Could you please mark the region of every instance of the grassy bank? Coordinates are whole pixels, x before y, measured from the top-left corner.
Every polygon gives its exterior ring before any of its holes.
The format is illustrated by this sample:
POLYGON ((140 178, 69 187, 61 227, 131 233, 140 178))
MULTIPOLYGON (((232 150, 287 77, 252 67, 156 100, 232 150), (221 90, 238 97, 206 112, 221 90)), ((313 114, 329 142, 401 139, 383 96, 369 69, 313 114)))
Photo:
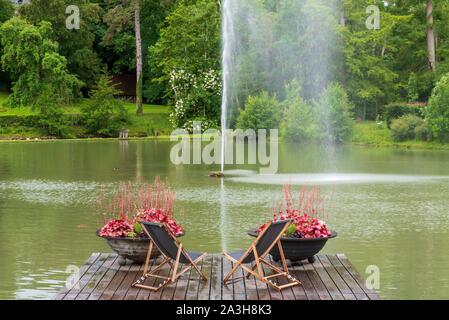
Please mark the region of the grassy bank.
MULTIPOLYGON (((34 125, 35 119, 38 115, 38 112, 28 107, 12 108, 5 106, 5 102, 7 98, 7 93, 0 93, 0 139, 7 140, 15 140, 41 138, 45 137, 45 134, 38 126, 34 125)), ((166 135, 170 133, 170 124, 168 120, 169 111, 169 107, 156 105, 144 104, 144 115, 138 117, 135 113, 136 107, 134 103, 125 102, 125 106, 128 112, 130 119, 128 126, 130 133, 130 137, 143 137, 152 136, 157 133, 159 135, 166 135)), ((80 107, 88 101, 84 99, 75 104, 64 106, 64 113, 71 119, 76 119, 80 117, 80 107)), ((84 138, 87 136, 83 127, 77 124, 77 120, 72 123, 69 127, 69 134, 75 138, 84 138)))
POLYGON ((449 145, 434 141, 430 142, 420 141, 416 141, 394 142, 389 131, 385 124, 379 126, 376 122, 366 121, 368 122, 358 123, 354 126, 354 130, 351 138, 349 142, 351 144, 376 147, 390 147, 412 149, 419 149, 442 150, 449 150, 449 145))
MULTIPOLYGON (((391 135, 385 124, 381 125, 371 121, 367 121, 360 123, 356 123, 349 144, 374 147, 384 147, 414 149, 445 150, 449 150, 449 144, 443 144, 435 141, 431 142, 417 141, 395 142, 392 140, 391 135)), ((45 134, 36 126, 28 125, 31 121, 27 120, 38 116, 38 112, 27 107, 17 108, 9 108, 4 105, 8 95, 0 92, 0 140, 20 140, 45 138, 45 134), (8 123, 14 123, 10 126, 8 123)), ((131 138, 144 138, 153 137, 157 134, 160 139, 168 138, 172 130, 168 119, 170 107, 146 104, 144 106, 144 116, 137 116, 135 113, 135 104, 126 102, 125 105, 130 117, 130 122, 128 126, 131 138)), ((64 110, 68 117, 76 118, 80 116, 80 107, 88 101, 84 99, 73 105, 65 106, 64 110)), ((76 139, 86 138, 87 136, 83 127, 74 122, 70 127, 70 135, 76 139)))

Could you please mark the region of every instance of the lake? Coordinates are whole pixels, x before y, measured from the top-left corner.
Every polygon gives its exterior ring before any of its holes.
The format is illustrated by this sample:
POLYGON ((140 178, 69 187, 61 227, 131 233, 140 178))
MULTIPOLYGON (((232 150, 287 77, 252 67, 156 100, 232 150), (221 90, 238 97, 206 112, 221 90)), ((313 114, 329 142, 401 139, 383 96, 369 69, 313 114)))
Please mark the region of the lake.
POLYGON ((304 186, 318 186, 327 199, 326 204, 329 227, 339 233, 339 237, 329 242, 324 251, 331 253, 345 253, 363 276, 370 265, 380 268, 380 295, 386 299, 449 299, 449 182, 449 153, 441 151, 417 151, 343 146, 332 149, 332 157, 328 157, 329 151, 322 147, 281 143, 279 151, 279 174, 274 176, 258 176, 254 166, 229 167, 228 177, 222 180, 207 177, 210 171, 219 170, 218 166, 175 166, 169 161, 171 142, 143 141, 73 141, 0 143, 0 299, 50 299, 64 284, 71 265, 80 265, 94 252, 111 252, 104 240, 97 238, 94 233, 101 225, 101 219, 93 207, 101 190, 112 190, 120 181, 149 182, 156 176, 169 180, 176 193, 177 219, 188 232, 182 240, 189 250, 215 252, 245 248, 252 240, 246 234, 247 230, 258 226, 270 217, 275 199, 279 199, 283 183, 292 183, 295 189, 304 186))

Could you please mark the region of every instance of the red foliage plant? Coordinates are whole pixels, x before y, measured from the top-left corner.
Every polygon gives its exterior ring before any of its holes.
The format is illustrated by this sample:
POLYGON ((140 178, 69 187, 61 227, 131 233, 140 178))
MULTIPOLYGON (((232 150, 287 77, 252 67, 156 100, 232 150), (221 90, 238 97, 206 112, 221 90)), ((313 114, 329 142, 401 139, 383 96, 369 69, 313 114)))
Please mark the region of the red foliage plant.
MULTIPOLYGON (((330 237, 331 233, 328 229, 325 222, 320 218, 320 214, 324 214, 323 197, 319 194, 319 190, 316 186, 310 190, 304 188, 300 190, 296 196, 292 193, 290 185, 285 185, 283 189, 283 197, 279 204, 275 206, 273 220, 274 221, 290 219, 294 222, 287 232, 287 236, 306 239, 315 238, 321 238, 330 237)), ((259 228, 259 232, 265 229, 266 223, 259 228)))
POLYGON ((104 205, 103 197, 99 199, 99 205, 102 209, 105 226, 99 232, 100 237, 118 237, 143 236, 139 223, 143 221, 148 222, 154 222, 166 224, 170 231, 177 236, 182 235, 184 231, 180 225, 176 223, 173 217, 174 211, 175 195, 171 188, 167 182, 163 182, 157 177, 152 184, 141 184, 134 187, 129 183, 121 183, 109 202, 104 205))

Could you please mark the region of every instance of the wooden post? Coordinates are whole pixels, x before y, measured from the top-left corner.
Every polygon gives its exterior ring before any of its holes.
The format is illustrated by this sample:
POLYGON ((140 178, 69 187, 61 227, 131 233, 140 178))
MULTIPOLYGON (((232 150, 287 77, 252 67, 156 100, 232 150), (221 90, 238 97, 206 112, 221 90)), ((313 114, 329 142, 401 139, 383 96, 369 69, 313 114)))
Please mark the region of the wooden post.
POLYGON ((124 128, 124 129, 121 130, 119 134, 119 139, 122 140, 128 140, 129 138, 129 130, 124 128))

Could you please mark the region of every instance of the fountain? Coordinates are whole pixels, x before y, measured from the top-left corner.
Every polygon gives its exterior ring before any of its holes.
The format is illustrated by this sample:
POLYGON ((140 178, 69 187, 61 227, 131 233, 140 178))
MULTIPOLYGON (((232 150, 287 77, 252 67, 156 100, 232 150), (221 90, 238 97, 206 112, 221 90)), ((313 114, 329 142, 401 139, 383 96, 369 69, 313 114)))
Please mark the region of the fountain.
MULTIPOLYGON (((301 85, 301 95, 308 100, 316 99, 322 91, 333 79, 337 43, 335 33, 338 16, 334 0, 280 0, 275 2, 262 0, 224 0, 222 8, 222 72, 223 88, 221 112, 222 143, 221 148, 221 171, 210 175, 216 177, 223 177, 226 162, 227 142, 226 129, 234 127, 239 110, 244 107, 245 100, 250 95, 257 94, 264 90, 276 94, 281 100, 285 94, 285 85, 294 80, 301 85)), ((325 145, 330 170, 334 170, 333 165, 334 149, 332 145, 325 145)), ((323 121, 331 126, 328 115, 324 111, 323 121)))

